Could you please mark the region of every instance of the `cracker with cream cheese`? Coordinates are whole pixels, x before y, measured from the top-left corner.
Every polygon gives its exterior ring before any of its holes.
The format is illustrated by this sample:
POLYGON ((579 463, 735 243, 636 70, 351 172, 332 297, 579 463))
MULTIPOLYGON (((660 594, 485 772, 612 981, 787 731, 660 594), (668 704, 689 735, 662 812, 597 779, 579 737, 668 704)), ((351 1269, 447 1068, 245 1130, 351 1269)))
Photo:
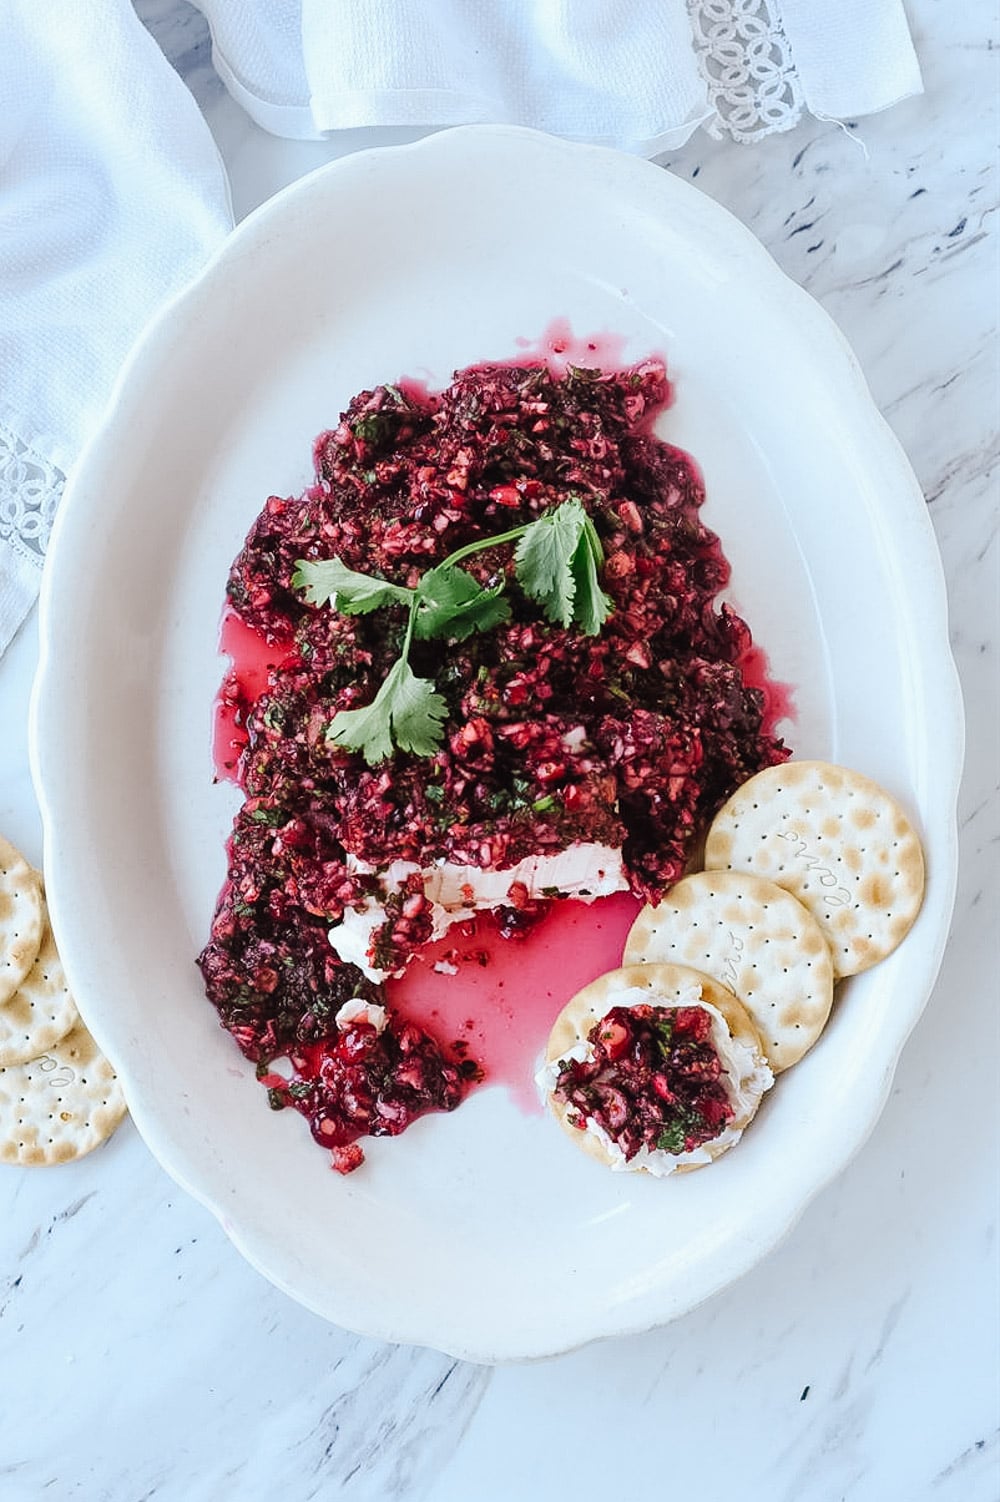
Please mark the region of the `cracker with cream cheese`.
POLYGON ((737 1141, 757 1111, 764 1092, 773 1082, 757 1027, 744 1006, 730 990, 703 972, 677 964, 629 965, 603 975, 588 984, 565 1005, 552 1028, 546 1049, 547 1101, 557 1121, 575 1143, 596 1160, 612 1168, 628 1167, 643 1172, 654 1171, 644 1163, 622 1164, 599 1135, 574 1125, 569 1118, 574 1108, 553 1098, 554 1069, 558 1062, 588 1044, 590 1032, 626 996, 637 996, 650 1005, 664 1007, 706 1006, 717 1013, 741 1063, 740 1077, 733 1081, 735 1116, 717 1140, 706 1142, 698 1155, 702 1161, 678 1162, 666 1171, 687 1172, 717 1158, 737 1141))

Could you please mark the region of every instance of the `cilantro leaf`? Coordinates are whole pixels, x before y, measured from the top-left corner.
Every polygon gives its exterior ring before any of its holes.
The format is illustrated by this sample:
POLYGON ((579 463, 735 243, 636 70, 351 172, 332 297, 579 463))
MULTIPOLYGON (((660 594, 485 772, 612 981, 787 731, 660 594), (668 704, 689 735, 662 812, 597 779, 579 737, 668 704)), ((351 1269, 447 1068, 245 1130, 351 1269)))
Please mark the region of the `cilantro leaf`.
POLYGON ((365 414, 354 422, 351 430, 354 438, 372 446, 377 446, 393 434, 393 413, 389 410, 365 414))
POLYGON ((484 587, 464 569, 445 563, 426 572, 418 584, 414 634, 419 640, 440 637, 463 641, 476 630, 485 631, 510 618, 510 606, 506 599, 502 598, 505 582, 503 578, 493 587, 484 587))
POLYGON ((684 1146, 687 1134, 682 1120, 675 1120, 662 1131, 656 1139, 656 1148, 671 1154, 678 1155, 684 1151, 684 1146))
POLYGON ((397 665, 399 674, 394 694, 391 714, 396 743, 399 748, 418 756, 431 757, 443 741, 442 725, 448 714, 447 701, 435 690, 433 680, 417 678, 404 660, 397 665))
POLYGON ((654 1029, 658 1036, 659 1045, 665 1059, 669 1058, 673 1045, 674 1017, 669 1014, 660 1020, 654 1022, 654 1029))
POLYGON ((597 635, 613 609, 613 601, 600 589, 599 572, 604 560, 603 549, 595 527, 580 501, 573 498, 546 512, 526 529, 519 542, 515 555, 518 579, 527 595, 542 604, 549 619, 566 627, 576 622, 587 635, 597 635))
POLYGON ((613 602, 600 588, 598 572, 603 563, 603 550, 593 522, 588 516, 571 565, 576 586, 574 615, 586 635, 597 635, 613 610, 613 602))
POLYGON ((291 581, 293 588, 304 589, 307 602, 319 606, 329 602, 337 610, 345 614, 364 614, 391 604, 410 605, 414 591, 391 584, 386 580, 354 571, 346 567, 338 557, 319 561, 299 560, 291 581))
POLYGON ((371 766, 390 758, 396 748, 421 756, 432 756, 443 739, 442 723, 447 715, 446 701, 434 688, 433 680, 416 678, 404 656, 397 660, 370 705, 356 710, 342 710, 335 715, 327 731, 328 740, 346 749, 360 751, 371 766))
POLYGON ((572 570, 572 562, 585 528, 587 516, 580 501, 573 499, 549 510, 527 527, 516 548, 515 557, 517 577, 525 593, 542 605, 549 620, 567 627, 572 623, 577 583, 572 570))

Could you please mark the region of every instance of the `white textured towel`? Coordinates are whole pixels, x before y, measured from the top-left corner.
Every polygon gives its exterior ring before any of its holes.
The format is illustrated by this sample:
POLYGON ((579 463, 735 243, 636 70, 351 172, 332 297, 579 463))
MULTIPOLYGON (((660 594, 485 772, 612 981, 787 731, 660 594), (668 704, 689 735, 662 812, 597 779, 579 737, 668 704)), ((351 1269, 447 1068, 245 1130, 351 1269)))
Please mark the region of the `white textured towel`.
POLYGON ((155 307, 192 275, 231 227, 227 180, 211 136, 188 90, 167 63, 126 0, 7 0, 0 24, 0 534, 0 652, 6 647, 37 595, 45 546, 65 475, 103 411, 125 354, 155 307))
MULTIPOLYGON (((794 124, 803 107, 840 119, 880 109, 920 89, 920 74, 899 0, 554 0, 199 0, 212 28, 215 61, 229 88, 259 122, 275 133, 310 138, 344 127, 508 121, 653 154, 684 140, 699 122, 744 141, 794 124)), ((127 350, 151 312, 201 265, 232 224, 226 181, 212 138, 191 97, 134 15, 129 0, 8 0, 0 10, 0 562, 0 653, 9 642, 37 594, 44 551, 64 477, 99 419, 127 350)))
POLYGON ((215 64, 231 91, 260 124, 276 134, 310 139, 341 127, 436 126, 477 121, 516 123, 651 154, 681 143, 700 122, 745 142, 795 124, 804 107, 823 117, 848 118, 877 111, 922 88, 902 0, 558 0, 274 0, 254 6, 243 0, 196 0, 213 30, 215 64))

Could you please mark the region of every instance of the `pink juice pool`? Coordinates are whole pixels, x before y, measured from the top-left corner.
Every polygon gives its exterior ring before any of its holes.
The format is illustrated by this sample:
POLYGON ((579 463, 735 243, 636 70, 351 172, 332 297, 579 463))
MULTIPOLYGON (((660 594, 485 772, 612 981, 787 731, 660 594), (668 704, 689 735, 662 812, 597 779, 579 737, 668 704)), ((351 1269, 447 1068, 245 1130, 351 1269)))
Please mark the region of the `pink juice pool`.
POLYGON ((214 705, 213 758, 217 780, 240 784, 239 760, 246 743, 245 716, 248 709, 267 688, 271 669, 285 661, 293 650, 292 640, 268 643, 262 635, 243 622, 233 609, 227 605, 220 626, 219 651, 230 658, 231 666, 225 676, 214 705))
POLYGON ((420 952, 401 979, 386 983, 389 1003, 446 1044, 460 1043, 483 1068, 485 1085, 502 1085, 522 1111, 538 1113, 542 1108, 534 1076, 553 1022, 565 1003, 596 976, 620 966, 625 939, 642 905, 630 893, 620 893, 589 903, 573 900, 558 901, 536 927, 521 938, 502 939, 489 912, 472 921, 454 925, 444 937, 420 952), (456 975, 434 971, 438 961, 457 968, 456 975))
POLYGON ((555 374, 562 375, 570 365, 613 371, 620 369, 625 363, 624 351, 627 341, 624 335, 604 330, 584 335, 575 334, 567 317, 553 319, 542 333, 535 339, 520 337, 514 341, 521 352, 516 358, 504 363, 528 365, 538 363, 546 363, 555 374))
POLYGON ((794 685, 774 680, 770 675, 769 659, 763 649, 751 644, 739 658, 739 666, 745 683, 749 686, 760 690, 764 697, 764 710, 762 720, 762 732, 767 735, 776 735, 779 722, 795 723, 797 716, 794 685))

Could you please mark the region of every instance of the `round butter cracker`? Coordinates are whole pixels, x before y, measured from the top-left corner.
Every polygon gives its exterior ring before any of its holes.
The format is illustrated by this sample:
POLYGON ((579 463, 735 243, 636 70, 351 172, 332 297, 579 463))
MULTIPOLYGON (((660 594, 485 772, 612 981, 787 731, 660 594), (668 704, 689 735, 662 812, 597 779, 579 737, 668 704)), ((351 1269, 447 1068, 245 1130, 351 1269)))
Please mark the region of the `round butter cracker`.
POLYGON ((763 770, 739 788, 717 814, 707 835, 704 863, 707 870, 747 870, 766 877, 793 894, 814 915, 831 949, 835 976, 847 976, 868 969, 896 949, 918 916, 924 892, 924 861, 919 839, 902 809, 886 791, 862 774, 821 761, 793 761, 763 770))
MULTIPOLYGON (((667 964, 629 965, 597 977, 567 1002, 554 1023, 546 1049, 545 1060, 548 1065, 564 1057, 578 1044, 587 1043, 590 1031, 616 1003, 616 997, 629 990, 640 989, 649 992, 649 1004, 656 1006, 689 1006, 692 988, 700 991, 700 999, 720 1012, 734 1041, 752 1050, 755 1061, 766 1062, 760 1034, 747 1010, 731 991, 703 972, 679 964, 667 964)), ((604 1165, 610 1167, 613 1161, 604 1143, 593 1133, 574 1126, 568 1119, 572 1106, 554 1100, 550 1092, 547 1102, 557 1121, 575 1144, 604 1165)), ((729 1123, 734 1132, 742 1132, 757 1111, 763 1090, 729 1123)), ((706 1154, 714 1160, 730 1144, 709 1142, 703 1145, 706 1154)), ((676 1173, 691 1172, 703 1164, 678 1164, 676 1173)))
POLYGON ((0 836, 0 1006, 15 994, 31 967, 39 951, 44 927, 43 901, 40 875, 11 844, 0 836))
POLYGON ((116 1075, 81 1021, 64 1038, 45 1053, 29 1062, 0 1069, 0 1162, 30 1166, 64 1163, 85 1155, 109 1137, 125 1115, 126 1104, 116 1075))
POLYGON ((829 947, 818 923, 793 895, 766 878, 740 871, 714 871, 691 874, 674 885, 660 904, 643 908, 625 940, 624 965, 671 962, 700 969, 731 990, 744 1005, 759 1030, 768 1062, 775 1074, 795 1064, 820 1037, 833 1002, 834 971, 829 947))
POLYGON ((51 928, 46 917, 42 942, 33 964, 12 998, 0 1007, 0 1067, 8 1067, 34 1059, 65 1037, 78 1021, 78 1012, 66 981, 51 928))

